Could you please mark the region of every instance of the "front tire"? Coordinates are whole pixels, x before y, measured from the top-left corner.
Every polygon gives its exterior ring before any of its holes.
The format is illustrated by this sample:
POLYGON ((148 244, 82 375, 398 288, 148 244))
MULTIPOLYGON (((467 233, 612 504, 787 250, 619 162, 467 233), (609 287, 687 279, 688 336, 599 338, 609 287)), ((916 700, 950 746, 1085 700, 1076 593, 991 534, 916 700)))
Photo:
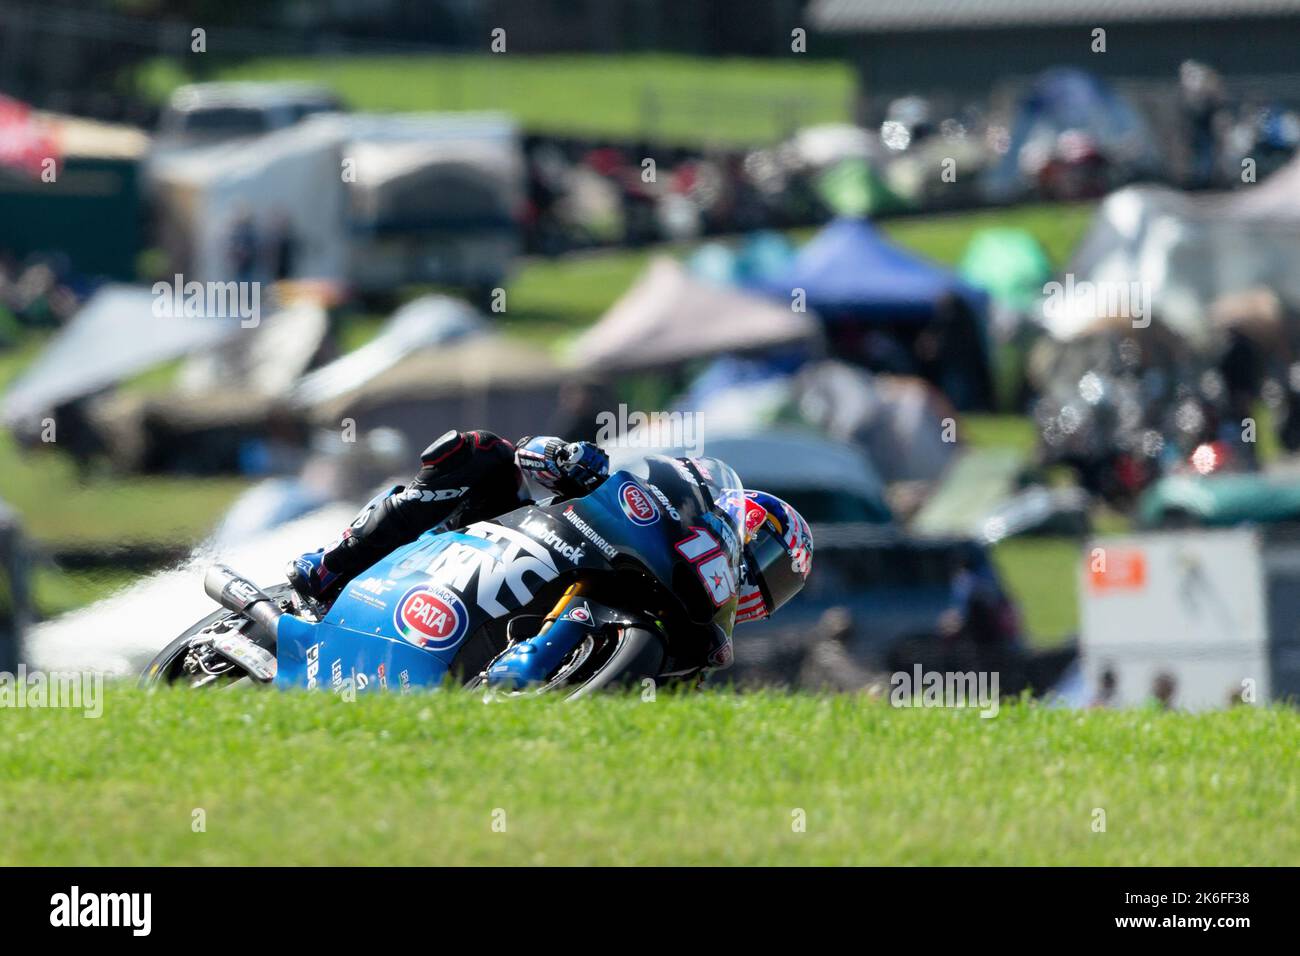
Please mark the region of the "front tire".
POLYGON ((557 688, 563 691, 567 701, 591 696, 603 690, 618 687, 626 688, 647 678, 657 680, 666 657, 666 649, 661 637, 649 630, 637 627, 624 627, 616 641, 608 642, 608 652, 591 668, 583 667, 557 688))
POLYGON ((621 627, 616 634, 601 638, 593 634, 578 644, 556 671, 543 684, 517 689, 495 688, 487 682, 491 661, 478 676, 465 685, 465 689, 484 694, 485 698, 550 695, 558 694, 569 700, 589 697, 602 690, 630 686, 646 678, 657 679, 667 657, 666 645, 661 637, 652 631, 638 627, 621 627))

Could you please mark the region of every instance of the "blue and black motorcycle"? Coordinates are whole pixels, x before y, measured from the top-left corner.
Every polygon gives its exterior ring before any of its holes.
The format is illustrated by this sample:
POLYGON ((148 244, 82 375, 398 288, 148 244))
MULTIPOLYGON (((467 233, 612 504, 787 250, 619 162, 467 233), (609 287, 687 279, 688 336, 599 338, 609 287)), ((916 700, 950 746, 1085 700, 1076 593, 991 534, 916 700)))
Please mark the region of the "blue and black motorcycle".
POLYGON ((574 699, 607 687, 689 680, 708 667, 727 663, 740 583, 745 511, 740 479, 730 467, 717 459, 649 456, 637 467, 613 473, 598 489, 581 498, 544 501, 458 529, 435 529, 393 552, 351 581, 328 607, 305 603, 284 584, 263 590, 224 565, 210 568, 204 590, 222 606, 170 643, 147 668, 142 681, 204 687, 252 685, 331 690, 346 694, 392 691, 403 693, 453 682, 497 695, 557 692, 574 699))

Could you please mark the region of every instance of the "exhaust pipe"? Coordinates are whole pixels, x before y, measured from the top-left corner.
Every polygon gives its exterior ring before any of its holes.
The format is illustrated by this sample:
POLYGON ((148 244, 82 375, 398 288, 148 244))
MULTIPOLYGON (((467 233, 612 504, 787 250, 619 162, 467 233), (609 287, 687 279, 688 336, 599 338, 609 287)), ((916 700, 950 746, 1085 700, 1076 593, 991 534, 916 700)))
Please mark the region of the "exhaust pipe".
POLYGON ((243 614, 253 623, 255 629, 274 646, 277 639, 278 623, 283 614, 274 600, 254 584, 224 565, 215 565, 208 568, 204 578, 204 590, 207 595, 226 609, 243 614))

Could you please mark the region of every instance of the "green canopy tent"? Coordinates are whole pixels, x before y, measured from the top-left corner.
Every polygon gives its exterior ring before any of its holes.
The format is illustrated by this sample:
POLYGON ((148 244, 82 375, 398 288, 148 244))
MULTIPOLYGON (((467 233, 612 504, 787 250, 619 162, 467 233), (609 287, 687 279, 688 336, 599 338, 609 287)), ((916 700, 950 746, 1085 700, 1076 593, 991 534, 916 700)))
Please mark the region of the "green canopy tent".
POLYGON ((818 174, 815 180, 815 187, 821 199, 836 216, 860 217, 875 216, 908 209, 910 204, 894 192, 866 160, 858 158, 845 158, 818 174))
POLYGON ((1052 267, 1046 253, 1038 241, 1025 230, 1010 228, 986 228, 975 234, 968 245, 959 267, 959 273, 970 283, 985 290, 999 304, 1022 310, 1031 309, 1042 296, 1044 285, 1051 279, 1052 267))
POLYGON ((998 345, 991 344, 999 404, 1005 408, 1017 407, 1024 402, 1024 353, 1032 334, 1025 320, 1036 308, 1043 295, 1044 286, 1052 277, 1051 262, 1038 240, 1026 230, 1011 228, 986 228, 976 233, 970 241, 957 270, 964 280, 987 293, 992 300, 989 328, 998 345))

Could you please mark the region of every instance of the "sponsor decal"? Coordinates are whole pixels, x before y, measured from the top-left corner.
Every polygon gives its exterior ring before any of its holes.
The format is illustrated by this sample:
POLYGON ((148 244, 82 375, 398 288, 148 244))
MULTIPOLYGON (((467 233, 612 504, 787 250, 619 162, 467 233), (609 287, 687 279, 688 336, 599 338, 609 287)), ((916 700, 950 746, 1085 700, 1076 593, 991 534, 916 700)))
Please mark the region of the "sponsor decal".
POLYGON ((625 481, 620 487, 618 493, 620 504, 624 513, 631 522, 639 526, 648 526, 659 520, 660 514, 658 507, 639 485, 632 481, 625 481))
POLYGON ((589 541, 608 558, 616 557, 617 549, 611 545, 570 507, 563 514, 566 519, 589 541))
MULTIPOLYGON (((396 496, 400 499, 425 502, 451 500, 461 497, 469 490, 469 486, 433 490, 427 489, 408 489, 396 496)), ((361 526, 354 523, 355 528, 361 526)))
POLYGON ((768 517, 768 512, 762 505, 751 499, 745 499, 744 529, 746 541, 768 517))
POLYGON ((313 689, 318 687, 320 643, 312 645, 308 648, 305 657, 306 665, 307 689, 313 689))
POLYGON ((1117 591, 1140 591, 1144 589, 1147 578, 1147 563, 1145 554, 1141 550, 1133 549, 1107 548, 1106 561, 1099 566, 1091 566, 1089 570, 1089 582, 1092 592, 1103 593, 1117 591))
POLYGON ((733 555, 739 555, 740 543, 732 522, 730 515, 723 516, 714 511, 701 516, 706 524, 717 533, 721 540, 722 546, 733 555))
POLYGON ((729 666, 733 658, 733 642, 729 639, 724 643, 713 650, 708 655, 707 662, 709 666, 719 668, 725 668, 729 666))
POLYGON ((411 686, 409 670, 403 669, 399 674, 399 690, 401 695, 406 695, 410 693, 411 686))
POLYGON ((249 582, 237 578, 231 580, 227 585, 228 592, 237 599, 245 607, 259 597, 258 589, 249 582))
POLYGON ((343 671, 341 658, 333 661, 331 667, 331 686, 334 691, 342 690, 343 682, 343 671))
POLYGON ((685 459, 675 458, 670 461, 677 472, 679 476, 692 485, 697 485, 699 482, 699 478, 685 463, 685 459))
POLYGON ((545 584, 559 575, 551 550, 522 531, 482 522, 465 529, 460 539, 453 539, 429 561, 426 573, 446 583, 451 589, 469 598, 471 582, 475 583, 473 598, 479 607, 494 617, 499 617, 530 602, 534 595, 532 577, 545 584))
POLYGON ((664 492, 656 485, 652 483, 647 484, 664 509, 670 516, 673 520, 680 521, 680 515, 664 492))
POLYGON ((388 686, 386 665, 382 663, 377 665, 376 674, 377 682, 381 689, 387 690, 388 686))
POLYGON ((382 611, 388 609, 388 603, 374 595, 383 595, 397 586, 396 582, 380 577, 373 576, 354 582, 345 592, 348 597, 375 609, 382 611))
POLYGON ((277 661, 274 654, 239 634, 226 633, 215 637, 213 644, 218 651, 245 668, 251 676, 258 680, 271 681, 277 673, 277 661))
POLYGON ((559 620, 568 620, 585 626, 594 627, 595 625, 594 616, 587 602, 584 601, 579 604, 573 604, 559 620))
POLYGON ((520 526, 524 530, 575 565, 579 564, 585 553, 585 543, 580 543, 575 545, 567 541, 541 520, 531 520, 520 526))
POLYGON ((688 460, 699 472, 702 477, 707 481, 714 481, 713 476, 704 459, 693 457, 688 460))
POLYGON ((419 585, 406 591, 394 610, 394 626, 403 639, 419 647, 433 650, 444 649, 455 645, 464 635, 468 626, 469 616, 460 598, 447 588, 435 585, 419 585))

